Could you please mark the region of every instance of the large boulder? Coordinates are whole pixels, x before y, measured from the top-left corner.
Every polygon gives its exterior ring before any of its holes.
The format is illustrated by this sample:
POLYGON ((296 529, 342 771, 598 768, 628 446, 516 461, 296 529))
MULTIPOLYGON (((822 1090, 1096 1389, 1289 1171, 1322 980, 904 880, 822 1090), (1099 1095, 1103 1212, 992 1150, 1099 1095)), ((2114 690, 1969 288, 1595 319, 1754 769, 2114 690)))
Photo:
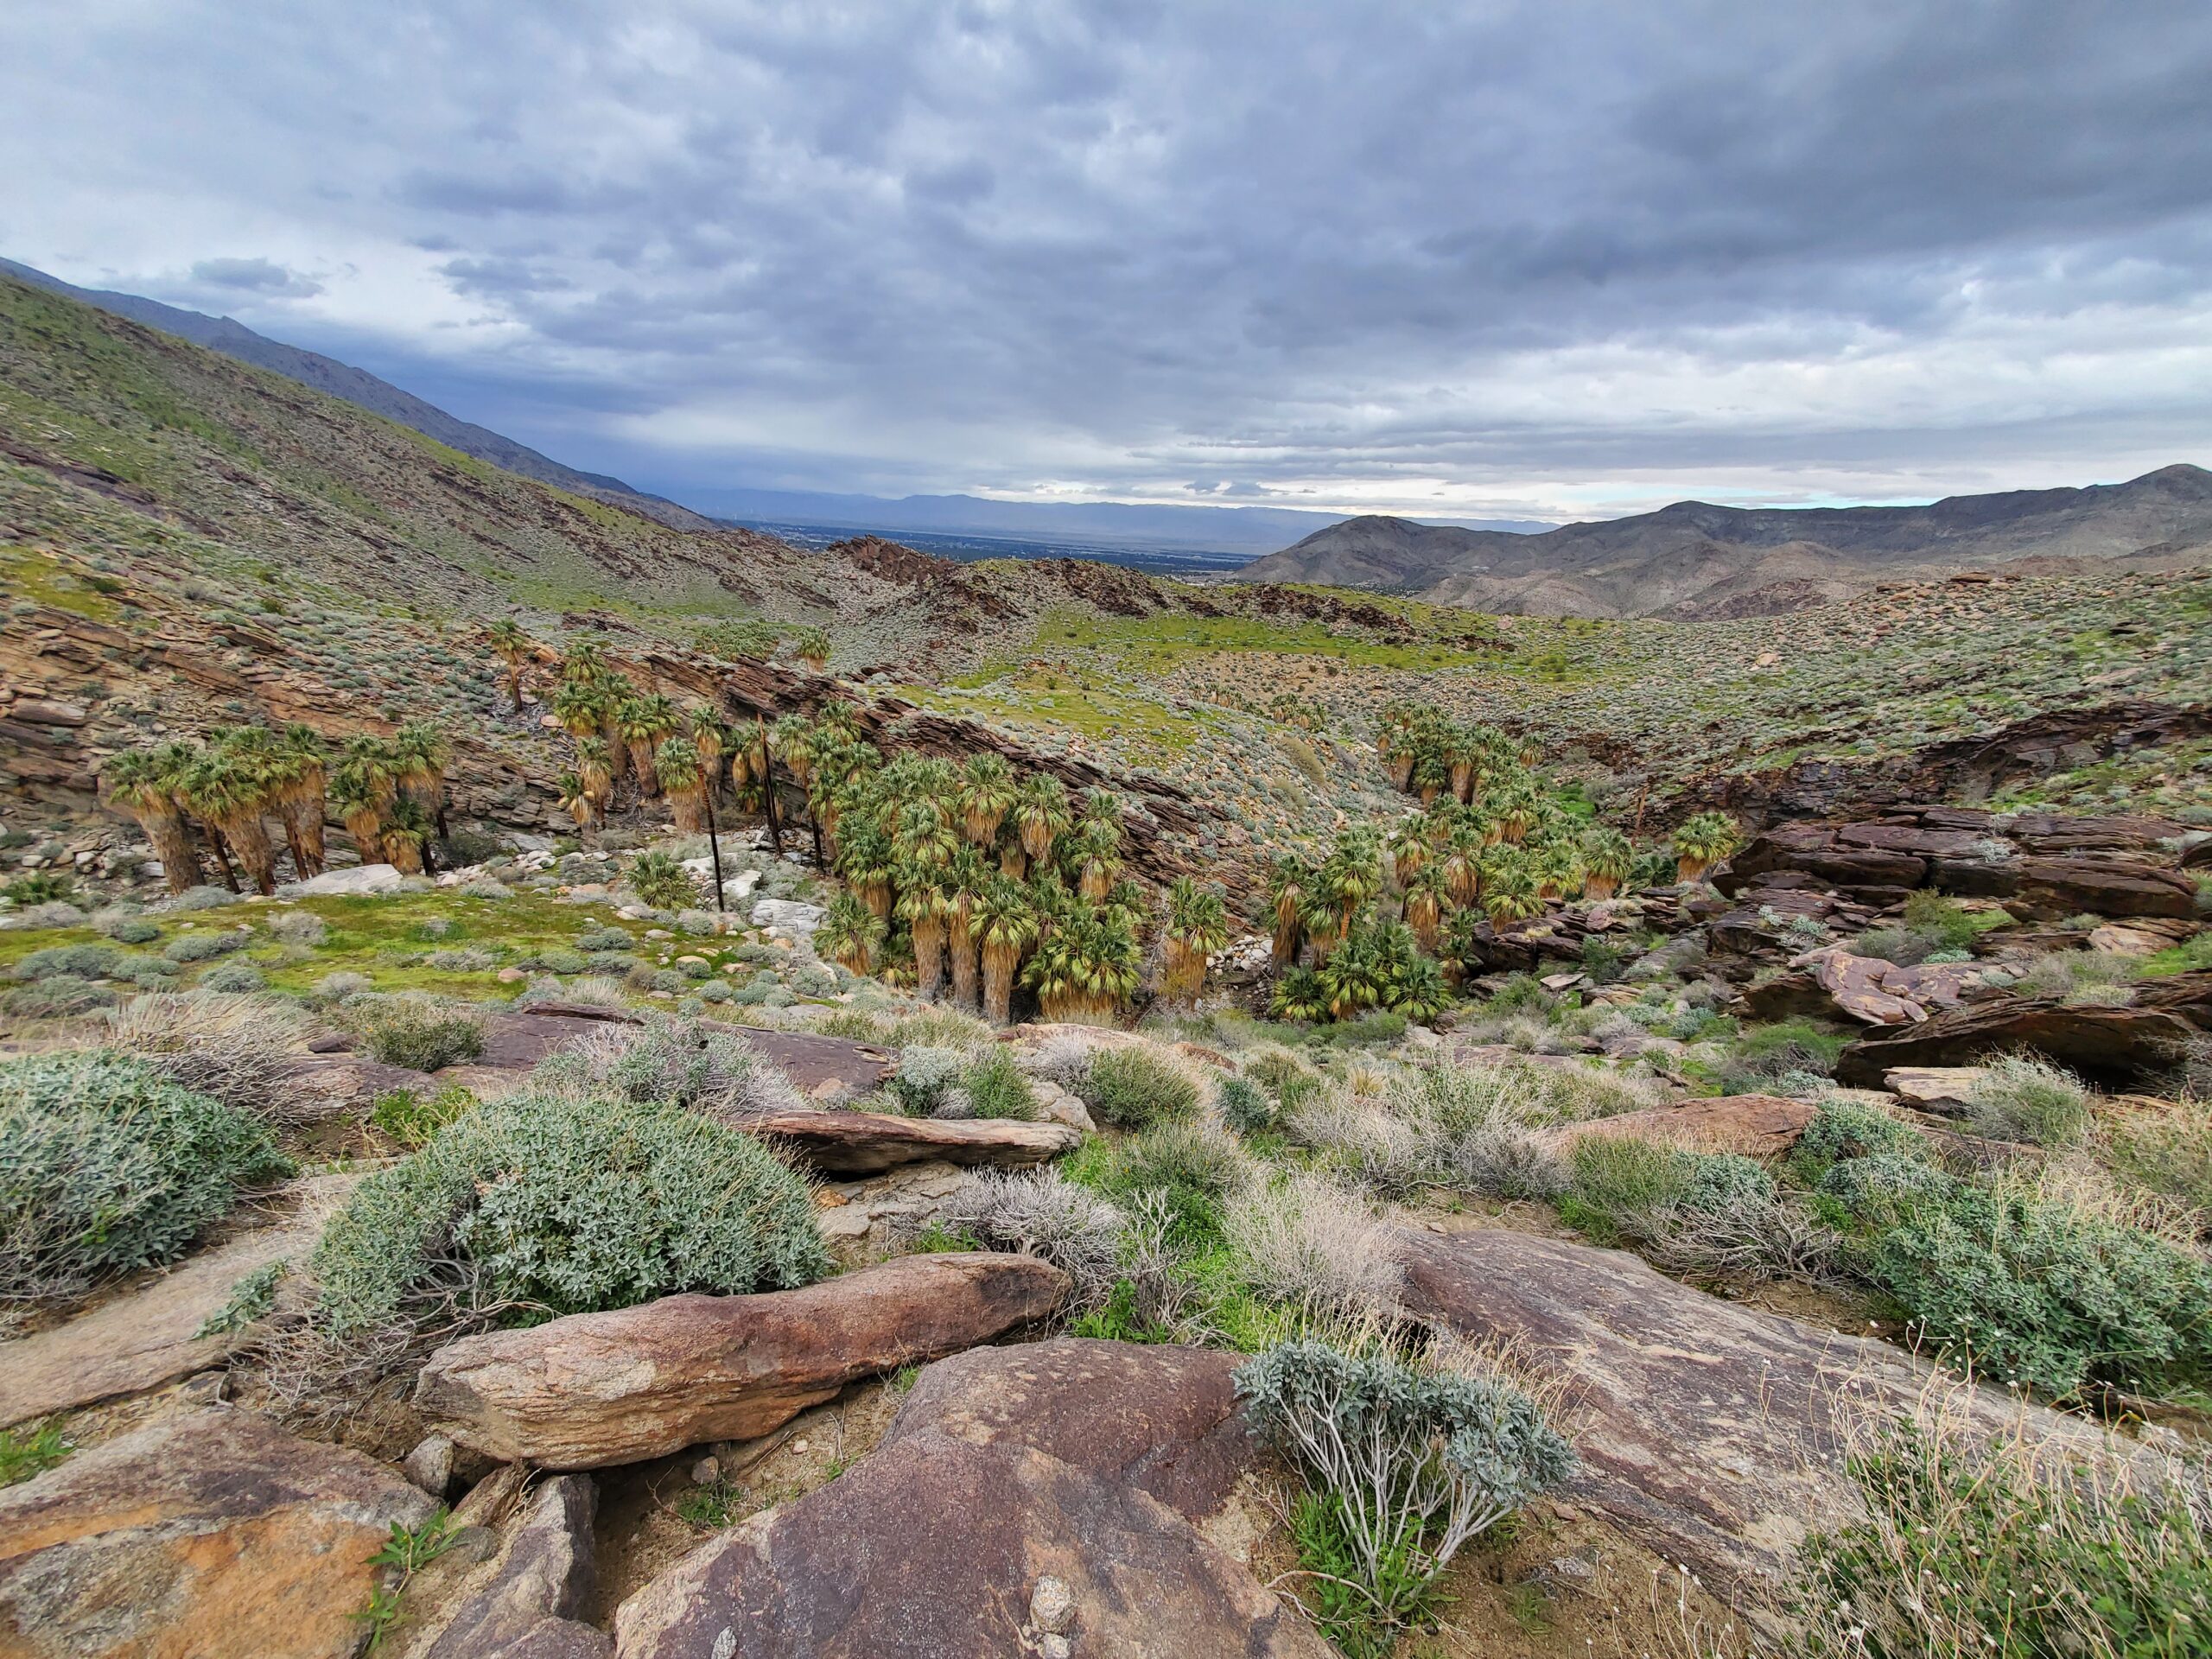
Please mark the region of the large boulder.
POLYGON ((287 887, 287 893, 318 896, 351 896, 397 893, 404 878, 393 864, 379 862, 328 871, 287 887))
POLYGON ((628 1659, 983 1659, 1020 1654, 1247 1656, 1247 1659, 1328 1659, 1328 1646, 1208 1534, 1229 1535, 1236 1486, 1258 1457, 1236 1414, 1231 1354, 1067 1339, 972 1351, 926 1370, 877 1450, 841 1478, 789 1506, 760 1514, 694 1553, 626 1601, 617 1616, 618 1655, 628 1659))
POLYGON ((1628 1138, 1647 1140, 1693 1151, 1728 1153, 1763 1159, 1781 1157, 1792 1149, 1815 1112, 1808 1103, 1777 1096, 1747 1095, 1691 1099, 1654 1108, 1535 1130, 1530 1138, 1562 1153, 1584 1138, 1628 1138))
POLYGON ((2126 1089, 2149 1084, 2173 1065, 2183 1045, 2212 1027, 2212 972, 2205 970, 2139 984, 2131 1005, 2069 1004, 2049 999, 2006 997, 1950 1009, 1918 1024, 1872 1033, 1844 1048, 1835 1072, 1840 1081, 1859 1087, 1879 1087, 1886 1072, 1897 1068, 1971 1066, 2007 1052, 2024 1049, 2066 1065, 2098 1084, 2126 1089))
POLYGON ((429 1519, 435 1501, 398 1475, 358 1452, 301 1440, 246 1411, 219 1407, 166 1420, 83 1452, 32 1481, 0 1491, 0 1653, 31 1659, 346 1659, 359 1651, 365 1630, 357 1619, 382 1571, 368 1564, 395 1522, 412 1529, 429 1519))
POLYGON ((955 1353, 1052 1313, 1065 1294, 1069 1281, 1058 1268, 1029 1255, 972 1253, 906 1256, 797 1290, 744 1296, 677 1295, 619 1311, 567 1316, 537 1326, 464 1338, 434 1354, 419 1376, 416 1403, 460 1444, 496 1458, 569 1471, 637 1462, 709 1440, 756 1438, 861 1377, 955 1353))
POLYGON ((966 1166, 1006 1167, 1039 1164, 1072 1152, 1082 1144, 1082 1131, 1066 1123, 1005 1119, 941 1121, 855 1110, 789 1109, 747 1116, 736 1121, 751 1133, 778 1139, 788 1145, 799 1162, 830 1174, 848 1176, 878 1173, 903 1164, 935 1160, 966 1166))
POLYGON ((2190 877, 2178 870, 2117 857, 2076 857, 2030 858, 2019 862, 2019 886, 2005 907, 2021 920, 2050 922, 2084 913, 2108 917, 2161 917, 2186 918, 2195 915, 2196 887, 2190 877))
MULTIPOLYGON (((1909 1412, 1936 1385, 1933 1369, 1882 1340, 1843 1336, 1712 1296, 1664 1277, 1631 1255, 1497 1229, 1441 1237, 1411 1233, 1402 1248, 1407 1309, 1475 1342, 1510 1341, 1541 1368, 1562 1367, 1575 1384, 1570 1428, 1583 1470, 1572 1492, 1666 1560, 1688 1566, 1709 1587, 1743 1592, 1752 1606, 1788 1568, 1790 1553, 1809 1530, 1849 1519, 1853 1500, 1838 1470, 1840 1414, 1909 1412)), ((2101 1446, 2094 1430, 1991 1390, 1961 1388, 1955 1407, 1966 1427, 1994 1434, 2018 1426, 2101 1446)))

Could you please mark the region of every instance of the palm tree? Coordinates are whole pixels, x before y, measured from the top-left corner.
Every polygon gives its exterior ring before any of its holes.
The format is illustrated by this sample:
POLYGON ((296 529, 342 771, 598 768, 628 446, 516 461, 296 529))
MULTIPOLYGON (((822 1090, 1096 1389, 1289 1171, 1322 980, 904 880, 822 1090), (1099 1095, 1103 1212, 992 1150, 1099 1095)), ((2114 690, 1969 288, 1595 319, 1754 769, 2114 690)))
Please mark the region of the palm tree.
POLYGON ((194 810, 217 827, 260 893, 273 894, 275 852, 262 817, 268 807, 272 787, 265 763, 250 744, 239 744, 226 733, 213 743, 184 778, 183 794, 194 810))
POLYGON ((534 656, 532 642, 519 625, 512 619, 503 618, 493 621, 486 629, 487 642, 504 664, 507 685, 512 698, 512 712, 522 712, 524 664, 534 656))
POLYGON ((1041 772, 1027 779, 1019 789, 1014 811, 1021 844, 1030 861, 1039 868, 1052 864, 1056 842, 1070 827, 1071 816, 1065 786, 1057 776, 1041 772))
POLYGON ((660 743, 653 760, 659 784, 671 804, 677 831, 688 835, 702 832, 705 823, 705 798, 708 774, 696 744, 683 736, 669 736, 660 743))
POLYGON ((581 836, 588 835, 596 818, 596 801, 582 778, 575 771, 567 771, 561 773, 556 780, 559 806, 571 816, 581 836))
POLYGON ((976 904, 972 925, 981 949, 983 1008, 986 1017, 999 1027, 1010 1023, 1011 994, 1022 957, 1039 938, 1039 922, 1036 909, 1021 887, 1004 877, 990 885, 976 904))
POLYGON ((692 709, 688 715, 688 735, 698 751, 704 772, 706 790, 719 797, 723 760, 733 744, 734 735, 730 728, 714 709, 702 706, 692 709))
POLYGON ((1438 827, 1437 819, 1426 813, 1414 812, 1403 818, 1393 830, 1388 846, 1392 874, 1402 889, 1428 861, 1432 849, 1429 838, 1438 827))
POLYGON ((1317 874, 1307 861, 1295 855, 1281 855, 1272 861, 1268 875, 1268 893, 1272 918, 1272 956, 1279 968, 1294 963, 1304 936, 1303 911, 1313 897, 1317 874))
POLYGON ((1484 912, 1493 922, 1508 922, 1529 918, 1541 914, 1544 906, 1530 859, 1517 848, 1502 847, 1494 851, 1485 864, 1481 902, 1484 912))
POLYGON ((418 800, 410 797, 401 798, 393 808, 383 831, 386 860, 403 875, 422 874, 424 869, 423 851, 432 836, 435 829, 429 814, 418 800))
POLYGON ((968 839, 987 851, 995 847, 1001 823, 1014 804, 1017 792, 1012 771, 1005 760, 995 753, 983 750, 970 758, 963 775, 957 797, 968 839))
POLYGON ((1420 871, 1406 888, 1403 906, 1404 918, 1425 950, 1433 952, 1438 950, 1443 919, 1449 899, 1447 879, 1441 870, 1429 868, 1420 871))
POLYGON ((891 840, 864 814, 854 814, 845 821, 836 855, 836 869, 848 886, 878 919, 888 922, 892 912, 895 857, 891 840))
POLYGON ((385 862, 382 819, 393 804, 397 790, 395 761, 383 740, 361 734, 347 741, 335 766, 331 769, 328 786, 331 800, 355 844, 362 864, 385 862))
POLYGON ((1578 842, 1561 836, 1554 836, 1533 849, 1532 868, 1538 884, 1539 896, 1548 900, 1574 898, 1580 893, 1586 876, 1578 842))
POLYGON ((815 948, 855 976, 872 972, 886 935, 885 921, 850 891, 838 893, 830 901, 826 916, 815 934, 815 948))
POLYGON ((173 764, 164 763, 167 751, 143 748, 122 752, 111 759, 101 772, 99 782, 111 804, 128 812, 137 821, 162 865, 164 879, 173 893, 181 893, 199 882, 203 873, 183 807, 177 796, 178 775, 173 764))
POLYGON ((1109 1024, 1141 983, 1141 951, 1133 934, 1115 918, 1090 906, 1078 906, 1040 939, 1023 977, 1037 993, 1041 1010, 1048 1019, 1109 1024))
POLYGON ((810 669, 819 674, 825 670, 831 654, 831 639, 828 630, 819 626, 811 626, 800 630, 797 639, 796 648, 798 655, 810 669))
POLYGON ((1628 837, 1615 827, 1594 823, 1583 833, 1580 847, 1585 873, 1585 893, 1593 899, 1604 900, 1612 897, 1634 868, 1635 855, 1628 837))
POLYGON ((1503 842, 1518 844, 1540 817, 1541 798, 1532 779, 1517 775, 1498 790, 1490 803, 1500 828, 1503 842))
POLYGON ((1169 997, 1194 1001, 1202 994, 1209 956, 1226 947, 1230 935, 1226 906, 1222 893, 1210 887, 1202 888, 1187 874, 1176 877, 1170 889, 1164 946, 1164 991, 1169 997))
POLYGON ((1086 818, 1077 828, 1068 843, 1067 852, 1078 873, 1077 888, 1084 899, 1094 904, 1103 901, 1118 877, 1121 868, 1120 847, 1121 833, 1118 823, 1109 820, 1086 818))
POLYGON ((594 733, 575 738, 576 774, 584 791, 590 799, 595 817, 603 813, 612 798, 613 782, 607 744, 594 733))
POLYGON ((1279 1020, 1303 1023, 1317 1023, 1328 1016, 1328 998, 1319 972, 1311 968, 1290 967, 1278 978, 1270 1001, 1270 1015, 1279 1020))
POLYGON ((623 698, 617 709, 618 728, 638 780, 639 794, 648 796, 660 792, 660 785, 655 760, 657 747, 677 728, 677 715, 672 701, 663 695, 623 698))
POLYGON ((1708 869, 1733 853, 1743 844, 1740 828, 1732 817, 1716 810, 1696 813, 1676 830, 1674 838, 1679 880, 1685 882, 1700 880, 1708 869))
POLYGON ((895 914, 907 924, 912 937, 917 972, 917 994, 925 1001, 936 1001, 941 992, 944 978, 946 938, 947 903, 941 866, 917 863, 903 873, 895 914))
POLYGON ((439 838, 448 834, 444 794, 444 770, 450 756, 450 746, 444 735, 428 721, 418 720, 402 723, 392 740, 398 783, 421 798, 428 808, 439 838))
POLYGON ((784 760, 796 780, 804 786, 810 775, 815 751, 816 732, 810 723, 799 715, 792 714, 779 717, 772 730, 774 753, 784 760))
POLYGON ((605 683, 613 677, 603 642, 588 636, 569 641, 563 665, 564 678, 588 685, 605 683))
POLYGON ((1481 893, 1483 858, 1487 842, 1487 832, 1479 821, 1470 820, 1459 824, 1451 833, 1440 868, 1450 899, 1455 906, 1465 906, 1473 904, 1481 893))
POLYGON ((328 752, 321 735, 303 722, 293 722, 286 727, 281 740, 286 754, 287 785, 279 803, 296 866, 303 876, 321 874, 327 867, 326 824, 328 752))
POLYGON ((954 1003, 959 1007, 972 1011, 979 1008, 978 949, 973 926, 976 905, 996 877, 976 847, 961 846, 949 862, 944 876, 946 945, 950 957, 954 1003))

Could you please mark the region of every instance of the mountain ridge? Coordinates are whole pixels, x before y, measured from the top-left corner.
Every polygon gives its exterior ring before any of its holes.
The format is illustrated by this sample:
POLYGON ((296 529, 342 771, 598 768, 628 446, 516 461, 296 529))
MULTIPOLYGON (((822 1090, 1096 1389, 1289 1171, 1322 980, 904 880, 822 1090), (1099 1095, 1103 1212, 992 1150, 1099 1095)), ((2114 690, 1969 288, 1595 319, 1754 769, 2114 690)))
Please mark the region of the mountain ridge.
POLYGON ((1503 613, 1691 618, 1766 613, 1847 596, 1885 580, 1921 578, 2022 562, 2183 561, 2212 553, 2212 471, 2178 462, 2120 483, 1953 496, 1923 505, 1824 508, 1735 508, 1689 500, 1626 518, 1576 523, 1526 537, 1427 525, 1376 515, 1350 519, 1233 572, 1232 580, 1363 587, 1416 594, 1428 601, 1503 613))

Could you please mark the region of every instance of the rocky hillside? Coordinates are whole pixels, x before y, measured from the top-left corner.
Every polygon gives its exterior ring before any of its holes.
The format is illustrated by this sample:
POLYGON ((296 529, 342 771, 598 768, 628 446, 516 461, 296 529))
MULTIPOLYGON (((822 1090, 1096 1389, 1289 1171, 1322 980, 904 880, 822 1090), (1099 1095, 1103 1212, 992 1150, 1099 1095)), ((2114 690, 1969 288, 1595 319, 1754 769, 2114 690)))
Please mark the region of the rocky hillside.
POLYGON ((1928 506, 1746 511, 1689 501, 1618 521, 1571 524, 1535 537, 1462 530, 1371 516, 1347 520, 1243 569, 1239 580, 1351 586, 1417 594, 1427 601, 1508 614, 1713 618, 1772 614, 1847 597, 1885 580, 1916 580, 1972 569, 2166 568, 2212 556, 2212 473, 2177 464, 2120 485, 1948 498, 1928 506))
POLYGON ((614 477, 577 471, 505 435, 458 417, 354 365, 264 336, 229 317, 214 317, 127 293, 79 289, 16 261, 0 258, 0 272, 285 377, 428 435, 450 448, 515 474, 628 508, 680 529, 712 530, 713 521, 664 499, 643 493, 614 477))

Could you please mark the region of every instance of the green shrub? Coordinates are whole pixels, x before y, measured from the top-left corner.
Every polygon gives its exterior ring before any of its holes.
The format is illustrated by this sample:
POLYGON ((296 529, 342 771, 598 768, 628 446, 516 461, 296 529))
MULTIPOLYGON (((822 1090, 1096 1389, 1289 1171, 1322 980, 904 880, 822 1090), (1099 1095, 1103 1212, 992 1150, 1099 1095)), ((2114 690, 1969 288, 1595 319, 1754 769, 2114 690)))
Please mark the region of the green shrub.
POLYGON ((635 944, 632 935, 620 928, 609 926, 588 931, 579 937, 575 943, 578 950, 586 952, 626 951, 635 944))
POLYGON ((1390 1010, 1370 1010, 1357 1019, 1318 1027, 1306 1036, 1308 1043, 1319 1046, 1389 1047, 1403 1038, 1409 1022, 1404 1014, 1390 1010))
POLYGON ((1911 1125, 1874 1108, 1852 1101, 1830 1098, 1821 1103, 1793 1150, 1790 1168, 1807 1185, 1817 1184, 1830 1165, 1885 1152, 1908 1156, 1926 1156, 1927 1142, 1911 1125))
POLYGON ((1308 1492, 1293 1528, 1308 1569, 1350 1581, 1358 1593, 1318 1598, 1324 1633, 1358 1659, 1389 1653, 1399 1633, 1432 1605, 1437 1580, 1462 1547, 1534 1498, 1570 1479, 1577 1468, 1573 1451, 1529 1396, 1497 1377, 1418 1368, 1387 1353, 1351 1354, 1317 1341, 1295 1341, 1272 1349, 1239 1368, 1235 1379, 1254 1429, 1297 1467, 1308 1492))
POLYGON ((70 976, 57 976, 0 993, 0 1013, 22 1020, 67 1018, 113 1005, 118 1000, 114 993, 101 985, 70 976))
POLYGON ((636 1028, 616 1027, 541 1062, 532 1075, 538 1085, 580 1094, 611 1095, 640 1103, 662 1103, 735 1116, 804 1105, 787 1078, 738 1031, 702 1027, 692 1019, 655 1013, 636 1028))
POLYGON ((1131 1046, 1103 1050, 1092 1057, 1083 1099, 1097 1123, 1135 1130, 1193 1114, 1198 1103, 1198 1086, 1180 1067, 1144 1048, 1131 1046))
POLYGON ((180 933, 171 938, 162 950, 163 957, 173 963, 188 963, 207 961, 240 949, 249 942, 246 934, 227 930, 180 933))
POLYGON ((457 1119, 404 1162, 370 1175, 327 1228, 315 1254, 318 1322, 340 1340, 372 1338, 435 1310, 446 1296, 458 1296, 463 1317, 524 1324, 562 1314, 626 1306, 683 1291, 735 1294, 796 1287, 831 1272, 806 1185, 753 1137, 678 1107, 627 1103, 608 1096, 532 1091, 488 1103, 457 1119), (452 1256, 469 1268, 457 1293, 438 1263, 452 1256))
POLYGON ((123 957, 111 947, 86 944, 70 945, 48 947, 29 953, 17 963, 13 971, 16 978, 33 982, 65 976, 85 980, 99 980, 117 976, 123 957))
POLYGON ((628 885, 650 908, 674 912, 692 906, 697 900, 697 886, 678 861, 664 852, 649 851, 638 856, 625 876, 628 885))
POLYGON ((2198 1382, 2212 1360, 2212 1266, 2146 1233, 2008 1189, 1953 1179, 1926 1182, 1921 1192, 1893 1199, 1900 1218, 1877 1235, 1866 1252, 1866 1276, 1904 1307, 1920 1338, 1979 1376, 2027 1384, 2055 1397, 2069 1396, 2090 1382, 2144 1391, 2198 1382))
POLYGON ((477 1103, 474 1095, 465 1088, 454 1084, 425 1097, 407 1088, 392 1090, 377 1096, 371 1111, 371 1122, 379 1130, 409 1147, 419 1147, 477 1103))
POLYGON ((222 962, 205 973, 198 982, 199 988, 213 993, 236 995, 251 994, 265 988, 266 981, 259 969, 246 960, 222 962))
POLYGON ((974 1116, 980 1119, 1035 1120, 1039 1114, 1035 1094, 1009 1052, 995 1046, 969 1065, 960 1080, 967 1094, 974 1116))
POLYGON ((1239 1135, 1249 1136, 1268 1132, 1275 1127, 1278 1116, 1275 1104, 1256 1084, 1244 1077, 1231 1077, 1223 1080, 1217 1091, 1217 1101, 1224 1122, 1239 1135))
POLYGON ((2203 1514, 2181 1481, 2153 1473, 2079 1468, 2057 1449, 2005 1442, 1975 1446, 1944 1427, 1901 1422, 1867 1436, 1845 1460, 1866 1517, 1806 1541, 1797 1599, 1811 1653, 1821 1659, 1910 1659, 1973 1654, 2010 1659, 2081 1655, 2082 1659, 2179 1659, 2204 1654, 2212 1618, 2212 1541, 2203 1514))
POLYGON ((2163 1109, 2131 1112, 2109 1118, 2102 1127, 2101 1153, 2104 1162, 2123 1180, 2183 1201, 2212 1217, 2212 1100, 2169 1103, 2163 1109))
POLYGON ((239 1331, 265 1317, 275 1310, 279 1284, 288 1270, 288 1263, 281 1259, 251 1271, 235 1281, 223 1306, 202 1321, 193 1334, 195 1339, 239 1331))
POLYGON ((137 916, 122 918, 107 929, 110 937, 124 944, 142 944, 149 943, 160 938, 160 928, 149 919, 137 916))
POLYGON ((1990 1139, 2063 1148, 2079 1141, 2090 1126, 2092 1094, 2073 1072, 2033 1056, 2016 1055, 2001 1058, 1990 1065, 1971 1087, 1968 1116, 1976 1132, 1990 1139))
POLYGON ((14 1300, 73 1294, 113 1275, 174 1259, 204 1227, 228 1211, 240 1190, 289 1172, 264 1123, 245 1112, 186 1090, 154 1067, 105 1051, 87 1049, 0 1063, 0 1297, 14 1300))
POLYGON ((53 1423, 34 1428, 25 1426, 0 1431, 0 1487, 13 1485, 31 1478, 62 1463, 74 1449, 53 1423))
POLYGON ((446 1007, 419 997, 356 998, 344 1005, 343 1018, 364 1052, 379 1062, 427 1072, 477 1058, 484 1049, 481 1017, 473 1010, 446 1007))
POLYGON ((67 900, 73 891, 73 882, 67 877, 45 871, 35 871, 16 877, 0 887, 0 893, 21 907, 67 900))
POLYGON ((965 1055, 956 1050, 922 1043, 902 1050, 893 1074, 885 1085, 886 1091, 906 1116, 925 1117, 932 1116, 943 1106, 950 1091, 959 1085, 966 1064, 965 1055))
POLYGON ((1190 1120, 1169 1120, 1101 1153, 1073 1169, 1072 1176, 1112 1196, 1123 1197, 1146 1192, 1159 1194, 1170 1242, 1183 1251, 1205 1249, 1218 1243, 1223 1236, 1223 1203, 1249 1179, 1253 1166, 1236 1141, 1207 1123, 1190 1120))

